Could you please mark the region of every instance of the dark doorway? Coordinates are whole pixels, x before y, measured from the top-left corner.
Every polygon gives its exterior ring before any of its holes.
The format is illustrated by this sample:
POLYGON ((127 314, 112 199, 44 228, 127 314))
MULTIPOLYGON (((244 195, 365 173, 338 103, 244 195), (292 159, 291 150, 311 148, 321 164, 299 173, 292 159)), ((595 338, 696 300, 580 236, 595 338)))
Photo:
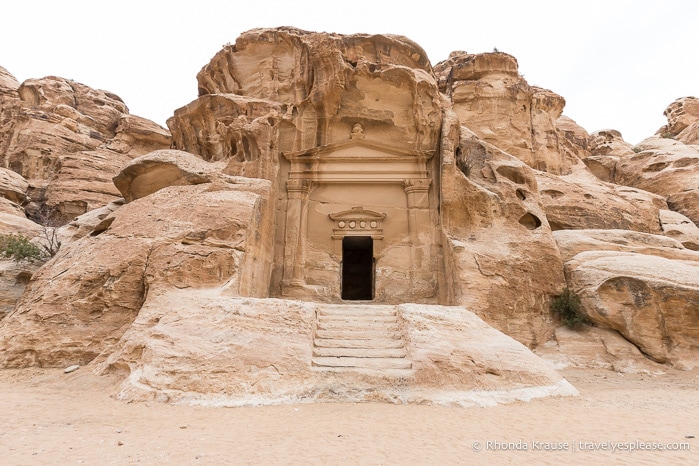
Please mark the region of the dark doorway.
POLYGON ((374 293, 374 274, 373 241, 371 237, 367 236, 345 236, 342 241, 342 287, 341 296, 343 300, 372 300, 374 293))

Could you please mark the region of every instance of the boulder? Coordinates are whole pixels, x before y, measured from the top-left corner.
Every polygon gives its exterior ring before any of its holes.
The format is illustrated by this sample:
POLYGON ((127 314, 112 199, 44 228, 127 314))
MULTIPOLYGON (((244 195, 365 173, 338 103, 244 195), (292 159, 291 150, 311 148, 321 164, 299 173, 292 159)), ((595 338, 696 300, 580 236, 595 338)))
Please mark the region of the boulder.
POLYGON ((124 198, 128 202, 147 196, 161 189, 169 186, 190 185, 209 183, 218 178, 226 177, 220 173, 225 165, 207 162, 187 152, 175 150, 160 150, 144 155, 133 160, 123 167, 113 180, 115 185, 124 198))
POLYGON ((579 294, 585 312, 596 325, 617 331, 653 360, 661 363, 668 362, 677 368, 690 369, 699 364, 699 276, 699 253, 684 248, 676 241, 666 237, 633 232, 596 230, 592 231, 561 231, 554 234, 564 257, 566 276, 569 288, 579 294))
POLYGON ((585 369, 606 369, 621 373, 661 374, 666 370, 667 366, 656 363, 646 357, 637 347, 622 336, 616 331, 605 328, 586 326, 575 329, 570 329, 564 326, 556 328, 553 339, 535 349, 535 353, 542 358, 551 362, 557 370, 571 367, 585 369))

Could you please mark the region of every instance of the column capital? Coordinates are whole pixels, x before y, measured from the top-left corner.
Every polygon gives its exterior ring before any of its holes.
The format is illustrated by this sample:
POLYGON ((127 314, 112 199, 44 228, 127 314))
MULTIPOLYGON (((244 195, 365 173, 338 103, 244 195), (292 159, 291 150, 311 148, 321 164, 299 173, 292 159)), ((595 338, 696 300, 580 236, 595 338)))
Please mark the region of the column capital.
POLYGON ((309 194, 311 190, 313 183, 311 180, 303 179, 291 179, 287 181, 287 191, 290 193, 295 192, 305 194, 309 194))
POLYGON ((409 194, 413 193, 424 192, 430 191, 429 190, 431 183, 430 179, 411 178, 403 180, 403 184, 405 192, 409 194))

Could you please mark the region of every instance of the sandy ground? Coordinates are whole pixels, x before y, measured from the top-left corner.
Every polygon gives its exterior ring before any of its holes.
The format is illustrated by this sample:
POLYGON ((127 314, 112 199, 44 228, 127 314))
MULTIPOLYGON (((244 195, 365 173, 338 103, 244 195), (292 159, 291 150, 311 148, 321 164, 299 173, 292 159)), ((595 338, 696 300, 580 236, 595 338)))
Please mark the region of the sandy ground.
POLYGON ((57 369, 0 370, 0 465, 57 464, 467 464, 699 464, 699 429, 699 370, 684 372, 669 370, 663 375, 620 374, 602 370, 562 370, 562 374, 582 392, 580 397, 550 398, 486 408, 471 408, 376 404, 307 404, 241 408, 208 408, 149 403, 127 403, 111 398, 117 379, 94 376, 86 367, 68 375, 57 369), (628 450, 632 448, 657 448, 658 442, 685 450, 628 450), (616 446, 626 450, 610 451, 616 446))

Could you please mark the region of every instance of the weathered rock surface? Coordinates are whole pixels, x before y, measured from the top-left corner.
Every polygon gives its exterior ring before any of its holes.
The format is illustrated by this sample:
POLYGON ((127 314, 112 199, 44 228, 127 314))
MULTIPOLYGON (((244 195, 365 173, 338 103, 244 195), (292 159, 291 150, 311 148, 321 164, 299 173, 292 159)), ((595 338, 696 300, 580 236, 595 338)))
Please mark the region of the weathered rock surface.
POLYGON ((171 288, 191 288, 226 284, 227 293, 234 295, 266 295, 271 258, 269 252, 270 225, 267 199, 270 183, 260 180, 248 180, 238 185, 220 183, 169 187, 119 208, 99 223, 91 233, 66 246, 36 274, 13 312, 0 323, 0 366, 19 367, 34 365, 52 367, 87 363, 117 342, 136 317, 147 295, 171 288))
POLYGON ((593 132, 589 139, 590 155, 582 160, 593 174, 603 181, 613 183, 615 182, 616 170, 616 165, 622 156, 628 156, 634 154, 633 146, 625 141, 619 131, 611 129, 593 132))
POLYGON ((0 96, 14 96, 16 91, 19 87, 19 83, 15 77, 7 70, 4 67, 0 66, 0 96))
POLYGON ((695 224, 699 224, 699 149, 695 146, 687 145, 669 138, 650 137, 638 144, 639 152, 627 157, 621 157, 616 164, 615 181, 620 184, 637 187, 666 197, 670 209, 681 213, 691 219, 695 224))
POLYGON ((410 402, 483 406, 550 395, 570 395, 578 393, 543 361, 535 356, 520 344, 492 328, 463 308, 421 305, 401 305, 396 307, 405 324, 405 330, 409 336, 409 353, 413 363, 412 369, 390 370, 320 370, 312 367, 312 342, 316 314, 323 309, 323 304, 271 299, 229 298, 213 289, 192 292, 174 291, 149 299, 131 328, 118 343, 116 351, 99 364, 101 372, 116 372, 127 376, 118 395, 123 400, 156 400, 217 406, 253 405, 290 402, 337 401, 379 401, 399 403, 410 402))
POLYGON ((126 165, 113 180, 115 185, 124 198, 128 202, 147 196, 165 187, 209 183, 215 180, 233 179, 222 174, 223 164, 209 163, 187 152, 175 150, 161 150, 149 153, 133 160, 126 165))
POLYGON ((536 176, 541 200, 550 226, 552 230, 576 229, 625 229, 657 234, 662 232, 658 218, 660 209, 667 209, 667 205, 663 197, 639 189, 602 182, 586 170, 581 163, 572 168, 571 175, 559 176, 537 171, 536 176))
POLYGON ((174 136, 174 143, 177 148, 197 155, 210 162, 225 161, 228 165, 226 172, 232 175, 246 176, 273 180, 278 174, 279 168, 277 143, 282 115, 290 108, 278 102, 239 96, 232 94, 215 94, 203 96, 184 107, 176 110, 174 116, 167 121, 174 136))
POLYGON ((278 150, 285 152, 303 151, 345 140, 356 124, 362 124, 365 138, 397 147, 418 150, 434 150, 439 139, 440 121, 440 96, 425 51, 404 36, 358 34, 349 36, 308 32, 290 28, 252 30, 241 35, 233 46, 224 47, 198 75, 200 100, 176 111, 168 124, 175 135, 175 147, 200 155, 207 160, 233 159, 251 167, 245 170, 266 178, 271 168, 259 167, 258 158, 265 158, 271 148, 265 138, 278 137, 278 150))
POLYGON ((684 248, 676 241, 666 237, 619 230, 593 230, 589 231, 561 231, 553 233, 564 256, 566 275, 569 287, 580 295, 585 312, 599 326, 616 330, 656 362, 668 362, 679 368, 690 369, 699 363, 699 253, 684 248))
POLYGON ((671 137, 685 144, 699 144, 699 100, 695 97, 683 97, 673 102, 665 109, 664 114, 667 117, 668 123, 658 131, 657 135, 662 136, 671 137))
POLYGON ((479 138, 520 159, 532 168, 558 174, 566 174, 571 164, 575 163, 576 150, 570 151, 569 138, 557 129, 557 121, 561 115, 565 102, 562 97, 548 90, 531 86, 519 75, 517 59, 505 53, 468 54, 464 52, 453 52, 448 59, 435 65, 435 72, 439 78, 440 88, 450 97, 454 110, 462 124, 474 132, 479 138))
POLYGON ((0 321, 9 313, 13 310, 17 302, 23 293, 33 274, 37 271, 42 264, 23 261, 19 263, 8 259, 0 259, 0 321))
POLYGON ((553 339, 536 348, 535 353, 544 359, 553 363, 556 369, 561 369, 569 367, 582 368, 600 368, 612 370, 621 373, 639 373, 656 374, 661 373, 666 368, 648 359, 638 348, 615 331, 610 329, 587 326, 583 328, 572 330, 566 327, 560 327, 556 329, 553 339))
POLYGON ((561 258, 553 238, 541 203, 534 171, 519 160, 481 141, 466 129, 461 127, 461 138, 455 140, 446 133, 443 141, 442 202, 442 221, 445 234, 445 257, 452 302, 460 303, 477 314, 491 325, 530 347, 547 341, 554 328, 549 311, 550 296, 558 294, 565 285, 561 258))
POLYGON ((662 228, 664 234, 680 242, 685 248, 697 251, 699 251, 699 228, 688 218, 678 212, 667 210, 659 210, 659 216, 662 228))
POLYGON ((53 222, 63 223, 87 211, 104 205, 118 198, 119 194, 110 179, 132 158, 152 150, 171 146, 169 132, 150 121, 128 114, 128 109, 119 97, 109 92, 94 89, 76 82, 56 77, 47 77, 40 79, 29 79, 13 90, 11 86, 3 93, 0 102, 0 165, 22 175, 29 184, 25 194, 28 198, 27 212, 32 218, 45 211, 50 212, 53 222))

